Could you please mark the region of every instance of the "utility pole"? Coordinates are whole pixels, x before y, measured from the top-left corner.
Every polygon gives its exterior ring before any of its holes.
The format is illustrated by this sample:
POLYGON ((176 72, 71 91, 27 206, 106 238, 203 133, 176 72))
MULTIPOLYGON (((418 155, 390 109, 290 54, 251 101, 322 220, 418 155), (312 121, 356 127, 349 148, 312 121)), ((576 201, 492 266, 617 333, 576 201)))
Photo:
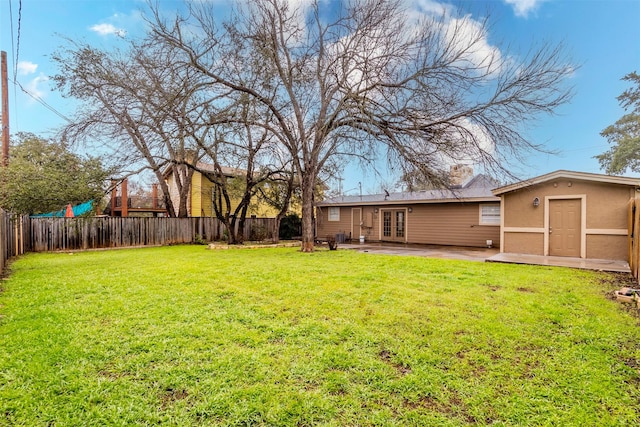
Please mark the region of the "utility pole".
POLYGON ((7 53, 3 50, 1 53, 1 76, 2 84, 1 82, 2 94, 2 166, 7 166, 9 158, 9 118, 8 95, 8 81, 7 58, 7 53))

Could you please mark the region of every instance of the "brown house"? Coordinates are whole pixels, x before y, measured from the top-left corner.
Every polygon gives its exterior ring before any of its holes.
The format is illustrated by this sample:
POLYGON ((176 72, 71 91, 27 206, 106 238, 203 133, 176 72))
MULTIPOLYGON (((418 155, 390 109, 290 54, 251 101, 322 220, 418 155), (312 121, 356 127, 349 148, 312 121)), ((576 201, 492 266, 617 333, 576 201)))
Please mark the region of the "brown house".
POLYGON ((317 205, 316 233, 319 238, 336 235, 345 239, 374 241, 484 247, 488 244, 496 247, 500 246, 500 199, 491 193, 491 188, 495 187, 494 181, 482 174, 468 179, 457 189, 445 190, 436 190, 355 196, 342 196, 326 200, 317 205))
POLYGON ((493 190, 493 194, 501 198, 500 229, 501 252, 510 253, 617 260, 628 260, 628 228, 630 199, 640 198, 640 179, 561 170, 493 190))

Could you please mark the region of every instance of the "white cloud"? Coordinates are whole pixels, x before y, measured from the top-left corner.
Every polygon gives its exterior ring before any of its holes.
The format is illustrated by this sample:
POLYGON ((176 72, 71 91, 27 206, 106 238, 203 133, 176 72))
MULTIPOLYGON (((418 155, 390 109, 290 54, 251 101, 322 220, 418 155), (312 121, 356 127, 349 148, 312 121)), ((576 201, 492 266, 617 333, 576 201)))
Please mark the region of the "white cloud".
POLYGON ((123 28, 118 28, 111 24, 105 23, 97 24, 90 27, 90 31, 91 30, 103 36, 112 35, 112 34, 123 38, 126 34, 126 30, 122 29, 123 28))
POLYGON ((407 27, 419 27, 425 24, 427 18, 427 24, 439 30, 442 44, 447 46, 451 56, 457 56, 456 63, 465 68, 475 68, 476 72, 489 78, 495 77, 506 60, 499 48, 490 43, 487 28, 481 20, 474 19, 471 15, 460 15, 461 10, 449 4, 431 0, 405 0, 407 9, 407 27))
POLYGON ((37 69, 38 65, 28 61, 20 61, 17 66, 18 72, 21 75, 27 75, 35 73, 37 69))
POLYGON ((491 76, 500 71, 502 63, 502 55, 500 51, 497 47, 491 45, 488 40, 485 27, 480 22, 468 17, 451 19, 445 24, 445 38, 460 56, 458 62, 465 62, 470 64, 477 69, 480 73, 491 76))
POLYGON ((413 3, 413 7, 419 11, 426 14, 431 15, 451 15, 454 10, 452 5, 431 0, 415 0, 413 3))
POLYGON ((537 9, 541 3, 546 0, 502 0, 506 3, 512 6, 513 9, 516 16, 525 18, 528 17, 529 13, 537 9))
POLYGON ((46 84, 49 80, 49 77, 41 73, 41 74, 33 79, 26 85, 25 90, 34 96, 40 98, 44 98, 47 92, 42 86, 46 84))

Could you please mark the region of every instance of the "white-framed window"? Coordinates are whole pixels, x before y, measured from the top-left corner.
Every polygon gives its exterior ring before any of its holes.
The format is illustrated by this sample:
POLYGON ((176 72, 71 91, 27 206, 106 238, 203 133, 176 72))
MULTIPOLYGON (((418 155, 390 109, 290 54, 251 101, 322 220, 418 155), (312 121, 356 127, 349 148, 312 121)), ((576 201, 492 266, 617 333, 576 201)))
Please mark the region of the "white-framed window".
POLYGON ((340 221, 340 207, 329 207, 328 210, 328 221, 340 221))
POLYGON ((491 204, 480 204, 480 214, 479 225, 493 225, 500 226, 500 203, 493 203, 491 204))

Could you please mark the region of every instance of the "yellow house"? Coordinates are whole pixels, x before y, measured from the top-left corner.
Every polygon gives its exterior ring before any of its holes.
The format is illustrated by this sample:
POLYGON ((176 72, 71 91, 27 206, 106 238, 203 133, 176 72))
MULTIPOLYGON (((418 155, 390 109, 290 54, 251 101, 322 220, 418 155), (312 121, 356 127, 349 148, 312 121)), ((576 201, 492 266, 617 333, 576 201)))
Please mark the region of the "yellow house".
MULTIPOLYGON (((194 171, 191 178, 190 195, 187 201, 187 208, 188 216, 193 217, 210 217, 215 216, 213 205, 214 196, 217 191, 217 186, 204 175, 200 172, 194 171)), ((227 180, 231 195, 231 213, 235 210, 238 205, 242 193, 240 189, 234 193, 233 187, 242 185, 233 181, 242 179, 247 172, 243 170, 227 167, 222 167, 222 170, 227 180)), ((247 216, 255 216, 259 218, 275 218, 278 213, 278 209, 270 205, 265 201, 254 198, 248 209, 247 216)), ((167 172, 165 177, 174 206, 178 206, 179 200, 179 192, 172 172, 167 172)), ((206 163, 198 162, 196 166, 196 170, 214 172, 213 165, 206 163)), ((270 183, 264 183, 263 186, 268 186, 270 183)))

